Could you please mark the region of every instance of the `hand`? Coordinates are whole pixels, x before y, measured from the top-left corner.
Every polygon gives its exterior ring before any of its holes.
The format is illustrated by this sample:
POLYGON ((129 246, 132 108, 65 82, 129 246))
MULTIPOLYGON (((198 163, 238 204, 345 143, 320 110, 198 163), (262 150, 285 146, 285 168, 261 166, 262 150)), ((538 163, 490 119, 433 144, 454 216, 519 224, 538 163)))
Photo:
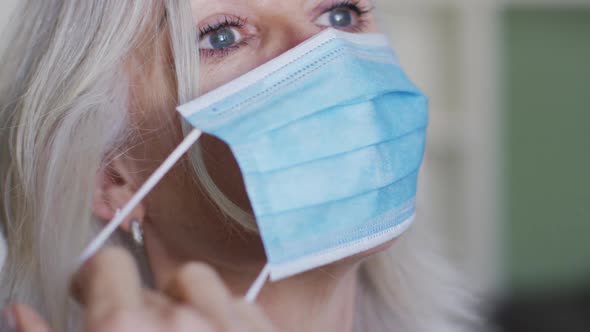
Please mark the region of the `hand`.
MULTIPOLYGON (((124 250, 114 248, 104 250, 88 261, 77 274, 72 285, 72 294, 84 308, 85 330, 91 332, 133 332, 137 331, 154 332, 166 331, 173 332, 219 332, 248 331, 275 332, 273 326, 259 307, 247 303, 242 299, 233 298, 216 273, 206 265, 198 263, 190 263, 179 270, 173 280, 163 292, 156 292, 142 288, 138 271, 131 256, 124 250)), ((14 306, 13 311, 16 319, 18 332, 50 332, 50 328, 35 312, 24 306, 14 306)))

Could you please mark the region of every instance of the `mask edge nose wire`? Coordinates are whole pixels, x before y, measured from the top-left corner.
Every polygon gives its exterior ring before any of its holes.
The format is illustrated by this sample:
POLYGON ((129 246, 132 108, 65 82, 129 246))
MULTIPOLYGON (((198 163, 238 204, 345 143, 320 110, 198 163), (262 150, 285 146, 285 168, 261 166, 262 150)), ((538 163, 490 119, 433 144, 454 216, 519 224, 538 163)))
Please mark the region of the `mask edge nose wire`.
POLYGON ((99 250, 133 210, 162 179, 170 170, 182 157, 198 140, 204 134, 201 130, 194 128, 179 145, 153 174, 148 179, 118 214, 111 220, 107 226, 103 228, 96 238, 87 246, 81 255, 78 260, 78 267, 82 265, 99 250))
POLYGON ((245 301, 248 303, 253 303, 261 291, 267 280, 270 274, 270 264, 267 263, 248 291, 245 297, 245 301))

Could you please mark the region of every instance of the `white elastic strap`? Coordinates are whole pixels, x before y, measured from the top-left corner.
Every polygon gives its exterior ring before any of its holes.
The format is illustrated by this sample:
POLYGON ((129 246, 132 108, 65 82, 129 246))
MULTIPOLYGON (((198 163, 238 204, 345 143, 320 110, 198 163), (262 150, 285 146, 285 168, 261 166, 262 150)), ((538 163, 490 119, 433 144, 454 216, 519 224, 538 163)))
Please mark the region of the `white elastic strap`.
POLYGON ((248 303, 252 303, 254 302, 261 291, 270 274, 270 265, 266 264, 260 274, 250 288, 247 293, 245 297, 246 302, 248 303))
POLYGON ((0 230, 0 271, 2 271, 7 255, 7 245, 6 240, 1 229, 0 230))
POLYGON ((187 135, 183 141, 171 154, 155 172, 148 179, 131 199, 123 208, 109 223, 89 245, 85 249, 79 259, 80 266, 96 253, 106 242, 110 236, 114 233, 127 217, 147 195, 162 179, 170 170, 194 144, 202 136, 202 130, 195 129, 187 135))

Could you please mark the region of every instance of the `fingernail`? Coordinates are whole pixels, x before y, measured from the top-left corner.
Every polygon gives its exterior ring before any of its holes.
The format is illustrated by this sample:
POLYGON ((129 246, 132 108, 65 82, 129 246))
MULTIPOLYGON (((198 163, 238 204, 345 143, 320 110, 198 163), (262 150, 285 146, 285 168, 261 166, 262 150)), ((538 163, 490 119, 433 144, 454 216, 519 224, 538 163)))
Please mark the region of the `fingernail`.
POLYGON ((2 310, 2 312, 0 324, 0 331, 3 331, 16 332, 16 316, 14 310, 10 307, 6 307, 6 308, 2 310))

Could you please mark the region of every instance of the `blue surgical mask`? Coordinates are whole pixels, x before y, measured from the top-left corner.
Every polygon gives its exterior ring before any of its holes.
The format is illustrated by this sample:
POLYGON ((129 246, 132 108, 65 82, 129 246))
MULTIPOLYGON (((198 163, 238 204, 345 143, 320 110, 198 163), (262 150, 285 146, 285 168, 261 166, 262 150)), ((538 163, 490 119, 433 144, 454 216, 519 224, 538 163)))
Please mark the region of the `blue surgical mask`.
POLYGON ((271 280, 276 281, 371 249, 395 238, 408 228, 414 218, 417 177, 424 153, 428 115, 427 99, 410 81, 402 69, 385 36, 370 34, 353 34, 329 29, 240 78, 179 108, 181 115, 196 128, 221 139, 229 145, 240 167, 266 252, 271 280))
POLYGON ((83 253, 81 262, 91 256, 200 136, 203 131, 227 142, 233 152, 241 170, 267 256, 268 264, 246 298, 252 301, 267 275, 275 281, 328 264, 374 248, 395 238, 404 232, 414 220, 417 179, 424 152, 428 119, 427 99, 404 73, 385 36, 372 34, 354 34, 328 29, 253 71, 179 108, 179 113, 196 128, 172 154, 83 253))

